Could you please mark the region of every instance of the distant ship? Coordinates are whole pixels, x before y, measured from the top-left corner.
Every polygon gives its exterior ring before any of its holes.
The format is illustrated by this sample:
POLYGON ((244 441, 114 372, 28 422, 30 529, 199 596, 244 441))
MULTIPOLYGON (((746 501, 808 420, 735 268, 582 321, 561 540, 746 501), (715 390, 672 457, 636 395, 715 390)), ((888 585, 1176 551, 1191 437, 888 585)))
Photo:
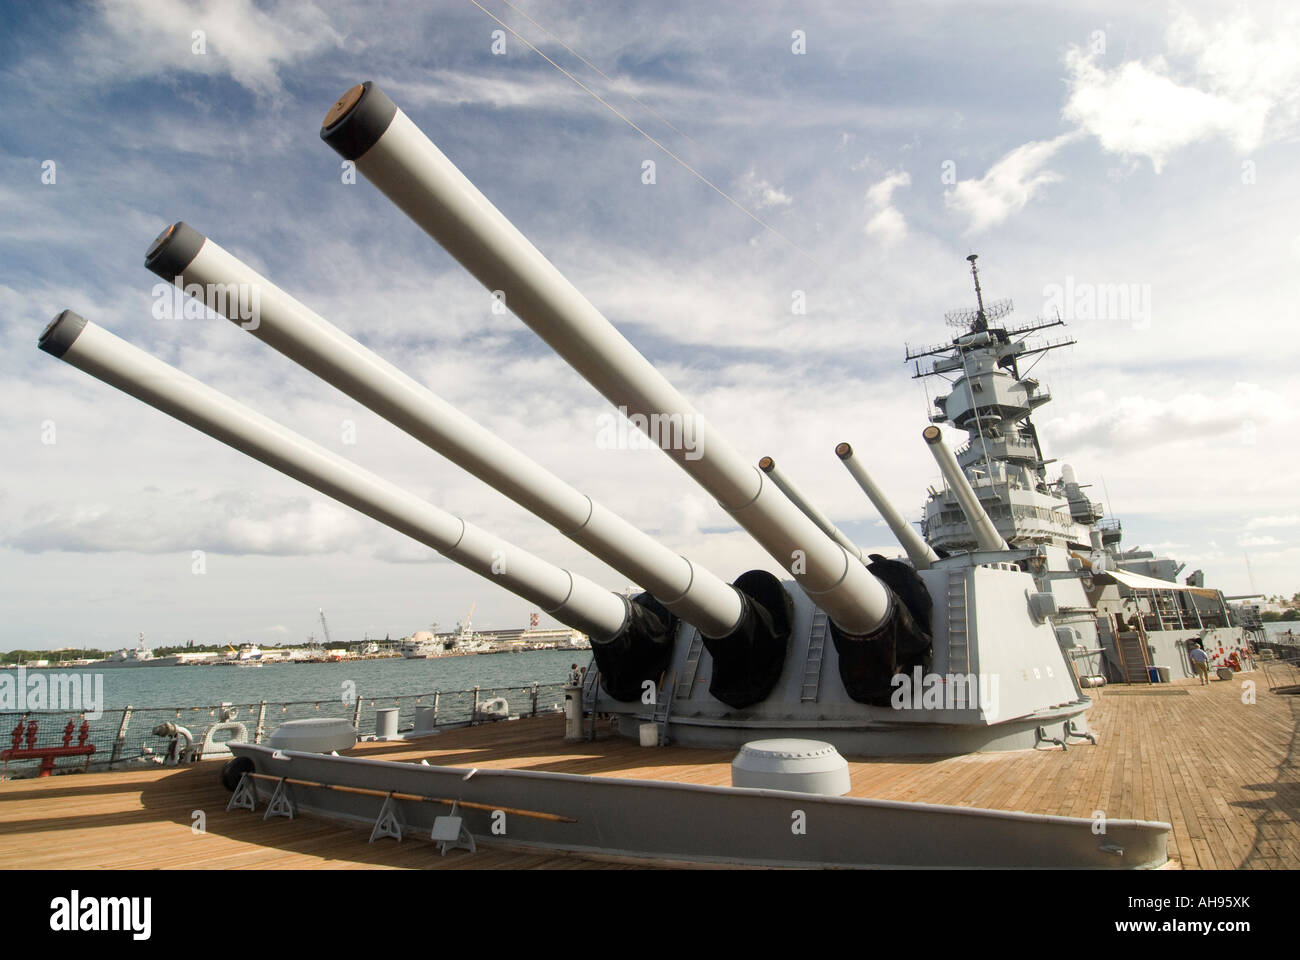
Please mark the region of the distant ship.
POLYGON ((464 620, 457 623, 457 629, 451 633, 438 634, 431 631, 419 631, 400 642, 399 649, 405 659, 423 659, 486 652, 490 643, 497 639, 496 634, 474 632, 471 618, 477 603, 471 606, 464 620))
POLYGON ((143 633, 140 632, 135 650, 124 649, 114 656, 87 663, 87 667, 95 669, 108 668, 176 666, 181 658, 177 655, 158 657, 145 645, 143 633))
POLYGON ((418 631, 401 641, 398 648, 405 659, 424 659, 478 653, 542 650, 590 650, 590 642, 585 633, 570 627, 541 628, 537 614, 531 614, 529 627, 521 629, 507 629, 486 633, 478 633, 473 630, 469 615, 457 625, 457 631, 438 635, 431 630, 418 631))

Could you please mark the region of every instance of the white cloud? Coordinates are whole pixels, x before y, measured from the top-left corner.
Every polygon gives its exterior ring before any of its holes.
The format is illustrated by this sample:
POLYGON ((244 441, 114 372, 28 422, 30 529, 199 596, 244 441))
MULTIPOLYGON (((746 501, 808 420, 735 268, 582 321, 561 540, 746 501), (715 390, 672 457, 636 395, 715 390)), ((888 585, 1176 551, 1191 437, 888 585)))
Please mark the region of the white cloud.
POLYGON ((1045 186, 1061 179, 1058 174, 1042 169, 1064 145, 1078 138, 1078 132, 1069 132, 1049 141, 1031 141, 1012 150, 995 163, 980 180, 961 180, 950 190, 945 192, 945 203, 949 208, 967 216, 970 221, 967 233, 976 233, 995 225, 1023 209, 1030 199, 1045 186))
POLYGON ((1239 541, 1239 546, 1248 548, 1259 547, 1280 546, 1285 544, 1273 536, 1265 536, 1250 536, 1242 537, 1239 541))
POLYGON ((1104 150, 1124 156, 1146 156, 1157 173, 1161 171, 1169 154, 1189 144, 1216 135, 1228 136, 1246 150, 1258 142, 1264 115, 1258 108, 1245 112, 1225 98, 1173 81, 1163 58, 1157 58, 1148 65, 1131 61, 1111 72, 1097 67, 1092 59, 1072 50, 1066 57, 1071 74, 1072 93, 1063 111, 1063 116, 1097 138, 1104 150))
POLYGON ((752 207, 759 209, 788 206, 792 203, 792 197, 783 190, 773 185, 768 181, 757 176, 755 170, 751 168, 738 180, 739 188, 752 207))
POLYGON ((196 550, 220 554, 306 555, 348 549, 366 529, 363 519, 332 503, 296 498, 287 501, 248 493, 226 492, 196 500, 192 491, 166 494, 151 486, 119 505, 74 505, 72 509, 37 508, 23 530, 5 539, 7 545, 32 554, 53 550, 81 552, 186 553, 196 550))
POLYGON ((902 238, 906 233, 906 222, 900 211, 892 205, 892 194, 897 188, 910 186, 912 177, 905 171, 891 171, 880 181, 872 185, 866 193, 866 202, 869 218, 864 230, 867 234, 887 244, 892 243, 902 238))
POLYGON ((1147 157, 1158 174, 1172 153, 1192 143, 1221 136, 1243 153, 1294 134, 1300 117, 1300 23, 1294 15, 1264 27, 1245 13, 1206 28, 1186 13, 1171 23, 1165 35, 1169 56, 1191 63, 1180 70, 1162 54, 1145 62, 1134 60, 1106 70, 1097 57, 1073 48, 1066 56, 1071 92, 1062 116, 1099 140, 1104 150, 1128 157, 1147 157))
POLYGON ((1148 449, 1154 444, 1191 436, 1204 440, 1213 437, 1240 439, 1242 421, 1258 422, 1261 426, 1277 418, 1269 412, 1283 409, 1281 397, 1255 384, 1237 383, 1220 396, 1191 391, 1162 397, 1139 394, 1112 396, 1100 391, 1091 391, 1082 397, 1070 414, 1048 421, 1044 429, 1064 450, 1093 446, 1112 450, 1140 448, 1148 449))
POLYGON ((342 39, 315 4, 280 3, 264 11, 248 0, 208 0, 192 4, 183 0, 123 0, 102 5, 101 9, 107 34, 87 33, 104 57, 101 67, 128 71, 134 75, 148 75, 170 69, 207 74, 222 72, 257 95, 273 95, 281 92, 280 70, 325 48, 341 45, 342 39))
POLYGON ((576 85, 558 73, 519 73, 518 80, 499 71, 493 74, 441 69, 432 72, 417 81, 386 77, 380 85, 403 104, 484 105, 499 109, 536 108, 583 110, 600 114, 607 109, 576 85))
POLYGON ((1275 515, 1256 517, 1249 520, 1246 524, 1246 530, 1270 529, 1300 525, 1300 514, 1289 514, 1287 515, 1275 515))

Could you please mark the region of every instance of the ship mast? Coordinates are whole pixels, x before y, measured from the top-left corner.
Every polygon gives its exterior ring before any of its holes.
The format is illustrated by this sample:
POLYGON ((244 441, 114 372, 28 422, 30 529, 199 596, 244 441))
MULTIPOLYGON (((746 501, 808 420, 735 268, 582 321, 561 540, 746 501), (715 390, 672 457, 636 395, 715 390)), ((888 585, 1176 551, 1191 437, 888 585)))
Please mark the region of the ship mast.
POLYGON ((979 332, 987 330, 988 326, 978 274, 976 262, 978 258, 977 254, 972 253, 966 258, 970 264, 977 298, 978 309, 976 317, 972 325, 973 332, 979 332))
MULTIPOLYGON (((907 348, 906 360, 915 365, 914 379, 937 377, 950 384, 950 393, 934 398, 930 419, 933 424, 948 423, 968 434, 970 440, 954 453, 960 469, 978 489, 1008 542, 1060 541, 1082 536, 1073 526, 1080 518, 1061 523, 1059 498, 1046 478, 1047 461, 1032 417, 1033 411, 1051 398, 1029 374, 1037 360, 1023 368, 1021 361, 1075 342, 1070 337, 1043 343, 1026 342, 1031 335, 1063 324, 1059 318, 1011 326, 1006 319, 1014 309, 1011 299, 984 300, 976 253, 967 255, 977 307, 947 311, 943 318, 956 335, 949 341, 920 349, 907 348)), ((927 539, 938 536, 938 545, 950 550, 969 546, 970 536, 964 525, 944 518, 944 505, 933 500, 927 503, 927 539)))

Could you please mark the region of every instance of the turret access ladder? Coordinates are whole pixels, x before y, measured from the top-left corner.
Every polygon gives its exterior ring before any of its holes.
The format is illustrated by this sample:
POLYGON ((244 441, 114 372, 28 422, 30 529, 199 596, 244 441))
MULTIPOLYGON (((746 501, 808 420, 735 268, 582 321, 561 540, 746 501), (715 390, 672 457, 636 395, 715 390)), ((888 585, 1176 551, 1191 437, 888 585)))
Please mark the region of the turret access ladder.
POLYGON ((1145 632, 1139 620, 1136 631, 1116 631, 1116 646, 1119 653, 1124 682, 1130 684, 1151 682, 1149 658, 1145 632))

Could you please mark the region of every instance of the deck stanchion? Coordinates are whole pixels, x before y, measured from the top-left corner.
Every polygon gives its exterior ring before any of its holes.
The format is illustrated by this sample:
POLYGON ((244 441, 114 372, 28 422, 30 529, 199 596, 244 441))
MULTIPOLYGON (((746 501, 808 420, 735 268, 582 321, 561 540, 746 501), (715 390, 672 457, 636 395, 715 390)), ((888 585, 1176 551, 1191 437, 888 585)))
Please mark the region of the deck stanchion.
POLYGON ((108 766, 110 770, 121 760, 125 747, 126 735, 132 712, 132 707, 129 703, 124 709, 116 738, 113 745, 108 766))

